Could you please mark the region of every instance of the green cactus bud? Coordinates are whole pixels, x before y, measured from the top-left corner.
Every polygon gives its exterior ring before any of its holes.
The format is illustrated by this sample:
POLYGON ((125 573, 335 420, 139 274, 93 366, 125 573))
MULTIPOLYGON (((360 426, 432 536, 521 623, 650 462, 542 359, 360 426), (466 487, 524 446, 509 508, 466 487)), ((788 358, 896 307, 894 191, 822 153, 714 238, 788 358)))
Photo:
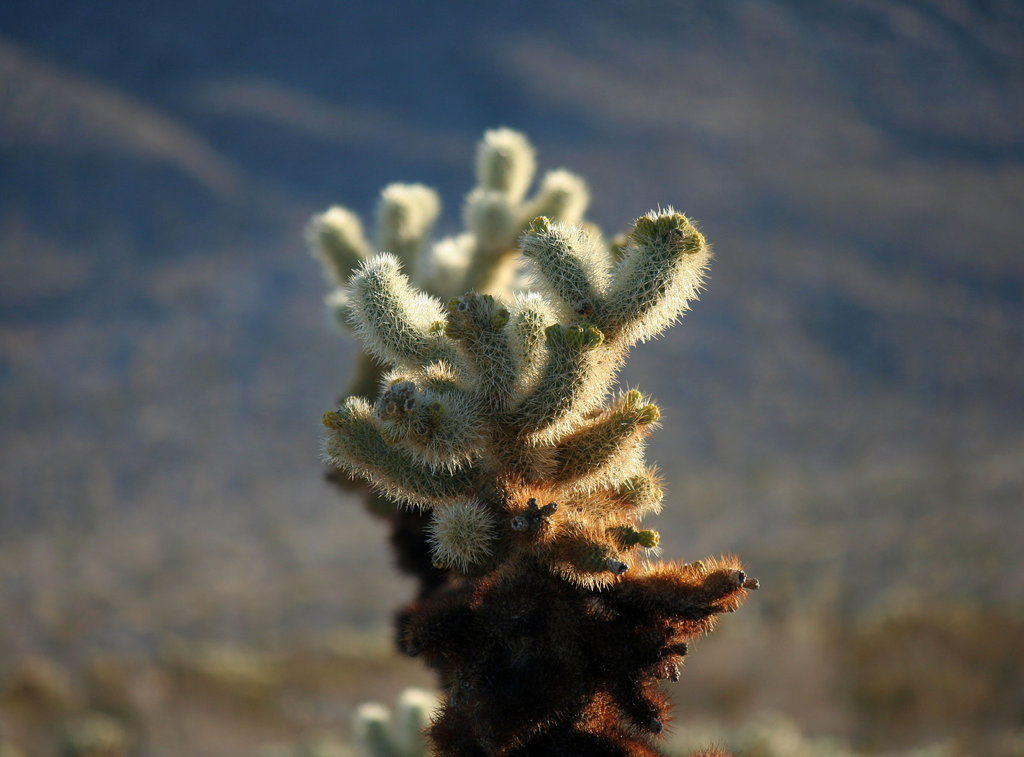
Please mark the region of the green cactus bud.
POLYGON ((444 406, 439 402, 435 401, 429 404, 426 409, 427 413, 427 419, 430 426, 435 427, 441 423, 445 415, 444 406))
POLYGON ((565 335, 566 327, 561 324, 556 323, 548 326, 544 331, 546 339, 549 345, 554 346, 560 346, 565 345, 566 341, 565 335))
POLYGON ((511 129, 501 128, 486 132, 482 141, 478 144, 476 158, 476 173, 479 186, 484 189, 498 191, 506 194, 512 204, 520 202, 532 181, 535 169, 535 157, 533 147, 524 135, 511 129))
POLYGON ((326 428, 333 429, 340 429, 344 427, 345 420, 342 414, 335 411, 325 411, 322 416, 322 423, 326 428))
POLYGON ((496 331, 501 330, 508 322, 510 318, 510 312, 507 307, 502 306, 495 310, 492 315, 490 324, 491 330, 496 331))
POLYGON ((499 331, 507 322, 509 315, 508 309, 495 301, 493 296, 485 294, 481 295, 474 292, 468 292, 462 296, 450 298, 446 304, 448 315, 448 327, 446 332, 450 337, 458 339, 471 339, 485 332, 499 331))
POLYGON ((637 411, 636 422, 641 425, 650 425, 656 422, 660 419, 660 410, 656 405, 650 404, 642 407, 637 411))
POLYGON ((562 336, 565 344, 570 347, 581 350, 588 350, 593 349, 600 345, 604 339, 602 332, 598 329, 590 325, 584 326, 575 325, 567 327, 562 327, 562 336))
POLYGON ((587 326, 583 328, 584 339, 581 346, 585 349, 592 349, 602 344, 604 340, 604 334, 598 329, 592 326, 587 326))
POLYGON ((632 525, 610 527, 606 532, 621 549, 626 550, 639 546, 648 549, 657 547, 660 540, 659 534, 652 530, 637 530, 632 525))
POLYGON ((648 216, 641 217, 636 221, 634 226, 633 235, 638 238, 664 236, 672 227, 672 218, 665 216, 648 216))
POLYGON ((531 221, 528 228, 529 232, 536 234, 542 234, 546 233, 550 230, 551 224, 550 219, 542 215, 538 215, 531 221))
POLYGON ((660 535, 658 532, 651 530, 642 530, 638 532, 639 541, 639 545, 650 550, 659 546, 660 540, 660 535))

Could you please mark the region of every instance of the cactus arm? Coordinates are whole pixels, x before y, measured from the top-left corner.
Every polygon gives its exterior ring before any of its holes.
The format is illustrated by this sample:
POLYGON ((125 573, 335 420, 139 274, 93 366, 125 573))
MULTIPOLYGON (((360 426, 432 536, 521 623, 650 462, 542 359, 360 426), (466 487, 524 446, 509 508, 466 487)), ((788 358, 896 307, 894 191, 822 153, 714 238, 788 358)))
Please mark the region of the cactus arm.
POLYGON ((614 467, 621 477, 624 462, 636 449, 653 424, 659 419, 660 413, 656 405, 646 403, 639 392, 632 390, 621 397, 610 407, 584 427, 558 441, 556 447, 556 464, 550 479, 557 484, 574 483, 601 477, 609 467, 614 467))
POLYGON ((472 492, 476 469, 470 464, 453 471, 434 470, 418 461, 412 453, 390 443, 385 439, 373 417, 371 405, 360 398, 349 398, 338 410, 325 413, 323 422, 328 431, 326 441, 326 454, 330 461, 368 479, 389 497, 417 506, 428 507, 472 492))
POLYGON ((593 396, 593 377, 597 372, 597 349, 603 342, 603 334, 592 326, 565 326, 556 323, 545 330, 547 352, 545 364, 535 387, 517 408, 519 427, 526 432, 538 431, 556 425, 574 411, 580 411, 590 402, 598 401, 601 396, 593 396))
POLYGON ((589 189, 582 178, 564 169, 557 169, 546 174, 536 195, 523 205, 520 216, 520 223, 524 228, 536 217, 543 216, 570 226, 581 224, 590 200, 589 189))
POLYGON ((315 215, 311 218, 306 228, 305 235, 311 254, 320 260, 327 278, 336 286, 343 286, 354 269, 372 255, 371 248, 364 235, 362 225, 358 217, 348 209, 338 206, 333 206, 323 213, 315 215))
POLYGON ((400 262, 393 255, 382 253, 363 264, 350 280, 347 291, 347 305, 353 330, 363 343, 367 351, 383 362, 398 365, 422 366, 432 361, 448 358, 452 362, 456 356, 454 345, 443 336, 444 313, 441 303, 411 287, 407 277, 401 273, 400 262))
POLYGON ((609 282, 610 259, 603 242, 579 228, 552 223, 542 216, 535 219, 520 239, 524 256, 532 265, 537 283, 563 303, 567 310, 584 319, 589 319, 600 306, 609 282))
POLYGON ((418 463, 436 471, 440 469, 453 472, 471 462, 478 452, 483 439, 479 402, 474 397, 451 383, 443 382, 429 371, 416 374, 392 373, 384 379, 385 386, 375 404, 374 412, 383 438, 389 443, 399 445, 411 453, 418 463))
POLYGON ((521 398, 529 388, 536 386, 547 357, 547 344, 546 329, 555 319, 553 309, 547 301, 537 293, 530 292, 515 295, 509 307, 510 319, 506 331, 513 358, 517 380, 516 395, 521 398))
POLYGON ((501 128, 487 131, 477 148, 476 159, 476 176, 479 187, 488 190, 498 191, 506 195, 510 203, 519 203, 528 189, 533 178, 536 167, 535 152, 528 139, 520 133, 508 128, 501 128))
POLYGON ((638 220, 612 275, 614 286, 608 297, 600 324, 610 341, 620 342, 627 346, 652 338, 676 321, 688 307, 688 303, 697 297, 711 255, 704 238, 687 217, 670 209, 662 212, 653 211, 638 220))
POLYGON ((378 250, 392 253, 407 266, 412 265, 423 248, 441 209, 440 199, 436 191, 421 184, 400 184, 396 183, 386 187, 382 192, 376 208, 378 250))
POLYGON ((725 557, 685 564, 672 562, 648 567, 631 581, 617 586, 610 596, 623 611, 632 613, 639 619, 673 618, 682 623, 687 635, 695 635, 712 630, 714 616, 735 610, 745 598, 748 592, 758 588, 757 580, 749 577, 735 558, 725 557))
POLYGON ((463 211, 464 224, 473 235, 475 247, 461 286, 463 291, 488 291, 499 279, 505 263, 516 258, 518 254, 514 242, 519 229, 514 207, 505 193, 478 187, 467 196, 463 211))
POLYGON ((490 295, 479 295, 474 292, 469 292, 460 297, 451 298, 447 304, 447 320, 446 335, 459 344, 466 362, 473 369, 475 388, 481 404, 493 413, 501 413, 508 409, 513 399, 518 381, 514 354, 505 329, 511 316, 509 309, 490 295))

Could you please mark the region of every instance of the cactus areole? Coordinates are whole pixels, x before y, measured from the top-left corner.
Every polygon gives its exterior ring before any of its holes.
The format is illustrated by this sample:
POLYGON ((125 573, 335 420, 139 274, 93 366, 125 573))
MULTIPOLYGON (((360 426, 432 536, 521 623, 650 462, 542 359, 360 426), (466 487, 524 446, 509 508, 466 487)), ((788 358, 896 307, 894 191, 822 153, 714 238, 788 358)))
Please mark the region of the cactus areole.
POLYGON ((439 755, 656 755, 669 708, 659 680, 677 680, 688 641, 711 630, 719 613, 734 611, 757 584, 732 556, 688 563, 651 560, 659 535, 640 526, 643 515, 661 510, 663 494, 657 471, 644 461, 644 440, 661 419, 658 407, 638 390, 615 393, 614 382, 630 348, 659 334, 678 320, 700 289, 710 256, 706 240, 686 216, 670 208, 646 213, 626 236, 609 245, 582 217, 587 200, 584 182, 563 170, 548 173, 534 198, 525 198, 534 170, 533 150, 521 135, 506 129, 486 133, 477 154, 477 186, 465 201, 466 234, 429 245, 426 239, 440 206, 434 193, 419 185, 393 185, 384 191, 378 213, 378 246, 391 248, 372 256, 356 216, 338 207, 314 219, 309 238, 339 287, 330 304, 380 367, 375 396, 351 396, 323 415, 329 464, 363 479, 394 504, 395 542, 401 564, 421 577, 420 595, 398 615, 398 642, 404 653, 421 658, 438 673, 444 701, 427 734, 439 755), (516 265, 526 267, 531 283, 527 288, 512 285, 516 265))

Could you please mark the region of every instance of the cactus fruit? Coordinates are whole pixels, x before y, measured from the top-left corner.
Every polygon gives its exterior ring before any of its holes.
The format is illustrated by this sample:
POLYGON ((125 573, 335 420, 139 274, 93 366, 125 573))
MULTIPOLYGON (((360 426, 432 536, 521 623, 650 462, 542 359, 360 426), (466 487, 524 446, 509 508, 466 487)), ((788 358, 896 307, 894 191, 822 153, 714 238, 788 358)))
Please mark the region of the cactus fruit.
MULTIPOLYGON (((652 561, 659 534, 639 527, 642 515, 660 508, 662 492, 657 471, 644 463, 643 442, 662 416, 656 404, 636 390, 614 395, 613 384, 630 348, 673 325, 697 295, 710 255, 704 238, 689 219, 669 207, 643 215, 614 253, 593 227, 579 225, 579 202, 555 201, 550 186, 524 202, 534 152, 514 131, 488 132, 477 156, 478 188, 471 193, 465 216, 476 241, 459 279, 465 292, 440 299, 416 288, 416 272, 431 268, 410 258, 414 247, 423 252, 427 212, 405 214, 410 230, 400 248, 366 258, 352 219, 342 214, 350 248, 363 257, 337 299, 347 324, 384 369, 375 398, 350 397, 323 417, 329 463, 361 478, 414 516, 396 520, 396 540, 406 565, 418 565, 423 580, 419 597, 399 615, 399 645, 408 655, 419 656, 438 672, 444 697, 428 735, 441 755, 656 755, 654 741, 668 719, 668 705, 657 681, 676 678, 687 640, 711 630, 718 614, 736 609, 756 583, 731 556, 688 564, 652 561), (494 269, 509 262, 508 243, 522 227, 519 245, 534 286, 532 292, 501 289, 494 269), (569 223, 540 216, 523 223, 522 214, 543 204, 567 212, 569 223)), ((570 186, 564 175, 549 176, 548 184, 570 186)), ((356 255, 322 254, 330 264, 356 255)))

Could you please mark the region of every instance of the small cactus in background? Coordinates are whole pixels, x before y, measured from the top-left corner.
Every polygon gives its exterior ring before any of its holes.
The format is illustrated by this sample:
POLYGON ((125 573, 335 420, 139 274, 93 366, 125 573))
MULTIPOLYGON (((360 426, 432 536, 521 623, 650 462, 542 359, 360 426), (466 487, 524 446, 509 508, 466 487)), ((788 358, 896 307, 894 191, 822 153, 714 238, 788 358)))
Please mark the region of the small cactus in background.
POLYGON ((66 727, 60 751, 61 757, 126 757, 130 749, 130 739, 123 725, 117 720, 101 713, 88 713, 77 718, 66 727))
POLYGON ((375 703, 362 704, 356 711, 353 724, 357 747, 362 757, 427 757, 429 749, 425 733, 430 723, 431 714, 437 705, 437 698, 429 692, 411 688, 405 690, 399 697, 394 716, 383 706, 375 703))
POLYGON ((337 208, 313 220, 310 236, 340 289, 330 302, 381 369, 377 391, 349 397, 323 416, 330 463, 366 481, 411 516, 395 520, 400 563, 422 577, 419 598, 399 614, 399 645, 407 654, 420 656, 439 673, 444 701, 429 730, 431 743, 443 755, 657 755, 653 742, 668 718, 668 705, 657 681, 677 678, 688 640, 711 630, 718 613, 734 611, 756 584, 733 557, 678 564, 650 561, 659 534, 640 526, 641 517, 661 507, 662 492, 657 471, 644 463, 644 440, 661 418, 659 407, 637 390, 612 394, 616 375, 631 346, 656 336, 677 320, 697 294, 710 256, 704 238, 687 217, 669 208, 642 215, 625 240, 609 246, 593 226, 579 224, 587 201, 583 183, 564 172, 549 174, 535 198, 523 201, 535 164, 528 142, 514 131, 487 133, 477 155, 478 183, 466 201, 467 234, 428 247, 424 238, 439 209, 435 194, 417 185, 385 190, 378 213, 380 254, 371 257, 354 215, 337 208), (514 288, 519 261, 525 262, 534 290, 514 288))

